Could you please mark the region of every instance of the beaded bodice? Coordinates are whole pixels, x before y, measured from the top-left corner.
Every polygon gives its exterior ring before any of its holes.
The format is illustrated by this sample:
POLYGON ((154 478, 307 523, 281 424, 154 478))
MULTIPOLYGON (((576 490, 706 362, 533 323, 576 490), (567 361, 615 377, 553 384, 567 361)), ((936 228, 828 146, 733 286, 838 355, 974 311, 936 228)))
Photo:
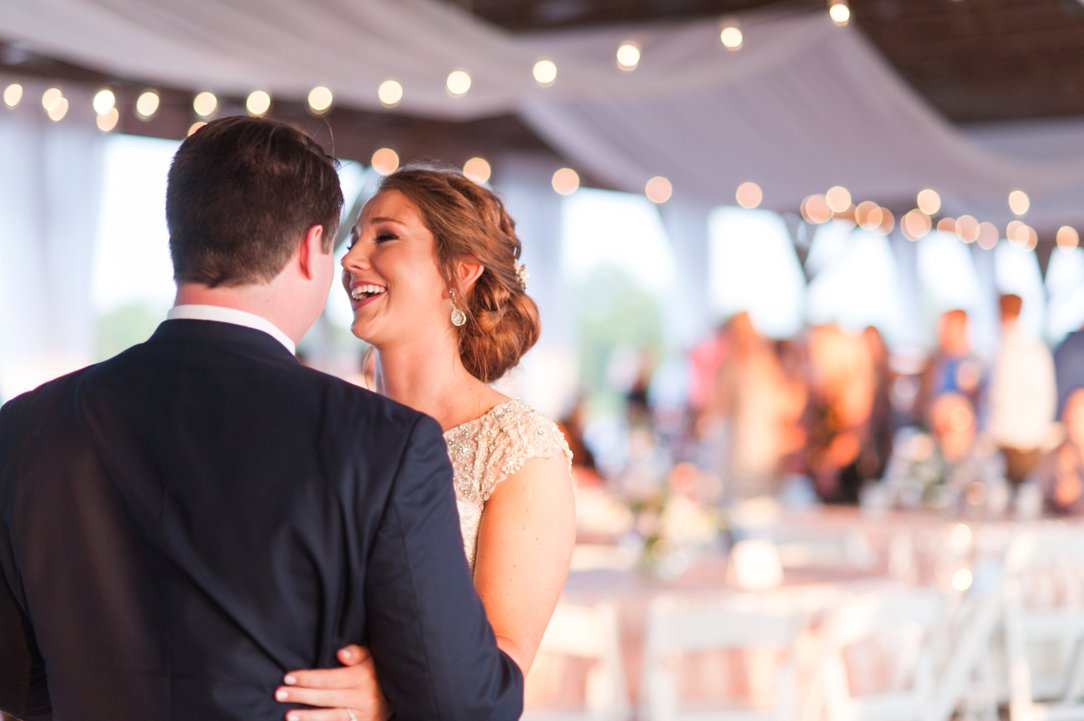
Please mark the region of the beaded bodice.
POLYGON ((563 456, 571 462, 571 453, 563 435, 554 422, 519 400, 509 400, 496 406, 483 415, 447 430, 444 434, 454 472, 454 484, 465 551, 470 567, 474 567, 479 527, 486 502, 499 484, 522 468, 529 459, 563 456))

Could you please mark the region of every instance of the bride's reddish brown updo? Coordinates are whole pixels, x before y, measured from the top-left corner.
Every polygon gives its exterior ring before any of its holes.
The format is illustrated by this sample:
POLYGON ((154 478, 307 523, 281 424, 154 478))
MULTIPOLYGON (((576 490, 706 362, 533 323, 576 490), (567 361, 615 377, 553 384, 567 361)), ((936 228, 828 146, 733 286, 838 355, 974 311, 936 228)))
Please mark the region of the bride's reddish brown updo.
POLYGON ((485 382, 495 381, 511 369, 536 342, 541 331, 537 306, 526 293, 516 272, 516 265, 521 253, 521 243, 515 232, 515 224, 497 195, 456 170, 417 166, 407 166, 384 178, 379 191, 398 190, 419 208, 425 225, 434 236, 439 266, 450 287, 455 287, 453 270, 456 259, 472 259, 482 264, 484 270, 469 291, 457 287, 459 306, 468 316, 467 324, 457 328, 459 351, 463 364, 470 373, 485 382))

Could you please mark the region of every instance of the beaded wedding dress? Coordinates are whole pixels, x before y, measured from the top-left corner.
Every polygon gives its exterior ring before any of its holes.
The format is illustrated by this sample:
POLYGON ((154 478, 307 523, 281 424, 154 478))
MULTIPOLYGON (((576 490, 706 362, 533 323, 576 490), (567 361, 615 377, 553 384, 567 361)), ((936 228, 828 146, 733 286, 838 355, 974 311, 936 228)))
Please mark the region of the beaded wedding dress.
POLYGON ((565 457, 571 464, 571 453, 564 436, 553 421, 545 417, 520 400, 509 400, 496 406, 481 416, 447 430, 444 434, 454 471, 454 484, 465 551, 470 567, 474 567, 479 527, 487 500, 501 482, 520 470, 526 461, 536 458, 565 457))

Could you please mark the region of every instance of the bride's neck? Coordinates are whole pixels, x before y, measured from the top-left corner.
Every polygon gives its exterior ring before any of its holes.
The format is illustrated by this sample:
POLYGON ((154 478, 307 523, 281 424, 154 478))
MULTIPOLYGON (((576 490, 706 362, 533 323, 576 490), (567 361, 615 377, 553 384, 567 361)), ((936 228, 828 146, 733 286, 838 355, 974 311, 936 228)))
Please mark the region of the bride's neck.
POLYGON ((423 348, 395 348, 377 350, 377 391, 392 399, 435 418, 445 430, 478 416, 494 404, 494 396, 499 394, 467 371, 457 353, 445 353, 423 348))

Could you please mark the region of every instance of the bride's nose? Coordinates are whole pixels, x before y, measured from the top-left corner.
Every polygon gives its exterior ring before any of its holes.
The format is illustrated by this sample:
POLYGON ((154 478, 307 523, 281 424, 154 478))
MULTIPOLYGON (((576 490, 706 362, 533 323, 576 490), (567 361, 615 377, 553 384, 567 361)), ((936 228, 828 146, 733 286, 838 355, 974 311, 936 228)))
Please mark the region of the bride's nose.
POLYGON ((341 265, 345 271, 359 270, 371 268, 367 252, 364 251, 362 242, 355 242, 354 246, 344 255, 341 261, 341 265))

